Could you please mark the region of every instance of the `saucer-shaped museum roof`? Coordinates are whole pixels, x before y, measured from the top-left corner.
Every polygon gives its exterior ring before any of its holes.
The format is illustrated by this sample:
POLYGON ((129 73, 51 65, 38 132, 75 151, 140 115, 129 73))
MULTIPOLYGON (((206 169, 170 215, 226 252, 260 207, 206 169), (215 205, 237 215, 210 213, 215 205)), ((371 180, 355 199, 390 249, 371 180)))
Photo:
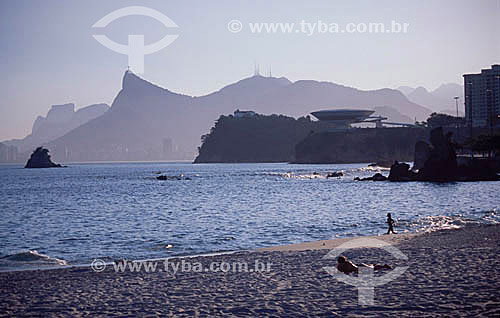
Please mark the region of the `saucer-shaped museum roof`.
POLYGON ((359 122, 363 121, 375 112, 372 110, 345 109, 337 109, 335 110, 324 110, 312 112, 311 114, 321 121, 342 122, 347 124, 359 122))

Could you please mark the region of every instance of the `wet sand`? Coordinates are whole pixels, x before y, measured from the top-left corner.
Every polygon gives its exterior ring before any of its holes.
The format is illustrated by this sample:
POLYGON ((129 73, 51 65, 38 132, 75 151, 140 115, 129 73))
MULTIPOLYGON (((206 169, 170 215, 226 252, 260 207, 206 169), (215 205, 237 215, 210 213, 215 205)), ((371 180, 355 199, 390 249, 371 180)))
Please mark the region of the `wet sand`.
MULTIPOLYGON (((400 235, 375 237, 391 244, 407 256, 407 260, 396 258, 383 249, 375 248, 349 249, 342 254, 357 263, 389 263, 395 267, 409 266, 399 278, 375 289, 373 306, 359 306, 357 289, 337 280, 323 269, 324 266, 335 266, 335 259, 324 259, 329 249, 349 241, 348 239, 324 241, 216 256, 183 259, 208 269, 212 262, 233 264, 247 261, 249 271, 181 271, 165 270, 163 261, 158 264, 156 272, 132 271, 116 272, 111 264, 103 272, 96 272, 87 267, 0 273, 0 317, 139 317, 256 316, 326 316, 379 317, 500 316, 500 225, 483 225, 416 235, 400 235), (264 264, 270 264, 267 272, 264 264)), ((169 261, 169 265, 182 262, 178 259, 169 261)))

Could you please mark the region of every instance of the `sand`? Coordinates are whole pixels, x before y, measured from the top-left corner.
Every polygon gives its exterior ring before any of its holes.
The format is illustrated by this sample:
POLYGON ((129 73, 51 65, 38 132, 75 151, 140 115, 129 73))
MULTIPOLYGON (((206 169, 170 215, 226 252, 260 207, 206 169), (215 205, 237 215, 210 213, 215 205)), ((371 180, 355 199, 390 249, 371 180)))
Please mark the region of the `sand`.
POLYGON ((351 249, 342 254, 357 263, 389 263, 395 267, 408 266, 407 270, 396 280, 375 288, 373 305, 359 305, 356 287, 344 284, 325 271, 322 267, 335 265, 335 259, 324 259, 329 249, 348 241, 334 240, 224 255, 189 258, 189 262, 208 266, 211 262, 228 263, 247 261, 252 269, 257 259, 260 264, 272 263, 269 272, 212 272, 179 271, 159 272, 116 272, 111 264, 103 272, 95 272, 88 267, 0 273, 0 317, 160 317, 178 316, 182 317, 215 316, 265 316, 282 317, 305 316, 398 317, 477 316, 500 317, 500 225, 484 225, 455 230, 446 230, 418 235, 400 235, 375 237, 391 244, 407 256, 407 260, 397 259, 382 248, 351 249))

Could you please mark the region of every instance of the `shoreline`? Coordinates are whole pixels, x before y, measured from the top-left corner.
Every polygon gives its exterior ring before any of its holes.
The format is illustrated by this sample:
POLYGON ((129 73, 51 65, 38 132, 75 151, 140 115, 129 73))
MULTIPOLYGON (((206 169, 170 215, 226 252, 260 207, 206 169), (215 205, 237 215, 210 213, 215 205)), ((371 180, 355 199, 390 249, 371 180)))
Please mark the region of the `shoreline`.
MULTIPOLYGON (((335 238, 336 239, 321 240, 297 243, 273 246, 256 249, 255 251, 262 252, 280 252, 301 251, 316 250, 333 249, 343 244, 355 239, 374 239, 382 241, 392 245, 394 245, 417 236, 425 234, 427 232, 406 232, 404 233, 393 234, 387 235, 383 234, 379 235, 369 235, 335 238)), ((438 231, 446 231, 444 229, 438 231)))
MULTIPOLYGON (((394 245, 421 235, 444 231, 455 230, 457 229, 445 228, 447 229, 441 229, 418 232, 404 232, 395 234, 361 235, 334 238, 330 239, 301 242, 288 244, 273 245, 265 247, 250 249, 234 250, 207 252, 197 254, 179 255, 155 258, 137 259, 129 259, 125 258, 113 260, 107 260, 103 263, 108 266, 120 261, 141 262, 162 262, 166 260, 170 260, 211 257, 243 253, 280 252, 292 252, 315 251, 320 250, 333 249, 345 243, 355 239, 375 239, 394 245)), ((38 266, 0 269, 0 274, 13 272, 36 271, 61 270, 76 268, 84 268, 88 269, 92 267, 92 263, 68 263, 65 265, 40 265, 38 266)), ((480 224, 478 225, 465 225, 468 226, 488 226, 492 224, 480 224)))
MULTIPOLYGON (((327 249, 360 237, 303 243, 222 255, 193 257, 183 262, 199 263, 204 267, 214 263, 246 262, 250 264, 272 264, 268 271, 225 272, 221 271, 159 271, 149 272, 115 271, 111 266, 98 273, 89 268, 76 267, 51 270, 0 272, 0 317, 41 315, 55 317, 78 316, 179 316, 183 317, 202 316, 324 316, 347 315, 400 317, 471 316, 479 315, 492 316, 500 314, 500 246, 500 225, 492 225, 473 225, 461 228, 419 234, 387 235, 372 237, 391 244, 407 256, 407 260, 396 259, 381 248, 360 248, 344 251, 343 254, 356 263, 387 263, 394 267, 407 266, 406 272, 386 285, 375 288, 375 306, 365 306, 358 303, 357 289, 338 280, 324 270, 324 266, 335 266, 335 259, 326 259, 327 249)), ((174 258, 169 263, 177 263, 174 258)))
MULTIPOLYGON (((348 237, 341 237, 332 239, 312 241, 270 246, 266 247, 251 249, 220 251, 202 253, 198 254, 180 255, 156 258, 136 259, 124 259, 105 261, 106 266, 112 265, 115 262, 125 260, 139 262, 161 262, 167 260, 186 259, 204 257, 209 257, 241 253, 276 252, 298 251, 315 250, 332 249, 342 244, 351 240, 360 238, 381 240, 390 244, 395 244, 403 240, 407 240, 417 235, 421 235, 427 232, 406 232, 402 233, 387 235, 383 234, 375 235, 363 235, 348 237)), ((66 265, 44 265, 27 267, 0 269, 0 273, 5 273, 23 271, 34 271, 57 270, 76 268, 91 268, 92 263, 87 263, 75 264, 69 263, 66 265)))

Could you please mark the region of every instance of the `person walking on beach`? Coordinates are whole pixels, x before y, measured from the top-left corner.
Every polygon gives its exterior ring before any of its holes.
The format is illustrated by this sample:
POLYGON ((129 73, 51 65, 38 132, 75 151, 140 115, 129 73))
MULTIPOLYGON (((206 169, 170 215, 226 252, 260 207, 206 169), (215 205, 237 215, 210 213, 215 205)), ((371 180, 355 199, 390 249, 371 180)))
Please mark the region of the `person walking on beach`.
POLYGON ((386 234, 390 234, 392 232, 394 234, 396 234, 396 232, 394 232, 393 226, 395 222, 392 218, 391 215, 391 213, 388 213, 387 216, 387 221, 386 221, 388 225, 388 230, 386 234))

